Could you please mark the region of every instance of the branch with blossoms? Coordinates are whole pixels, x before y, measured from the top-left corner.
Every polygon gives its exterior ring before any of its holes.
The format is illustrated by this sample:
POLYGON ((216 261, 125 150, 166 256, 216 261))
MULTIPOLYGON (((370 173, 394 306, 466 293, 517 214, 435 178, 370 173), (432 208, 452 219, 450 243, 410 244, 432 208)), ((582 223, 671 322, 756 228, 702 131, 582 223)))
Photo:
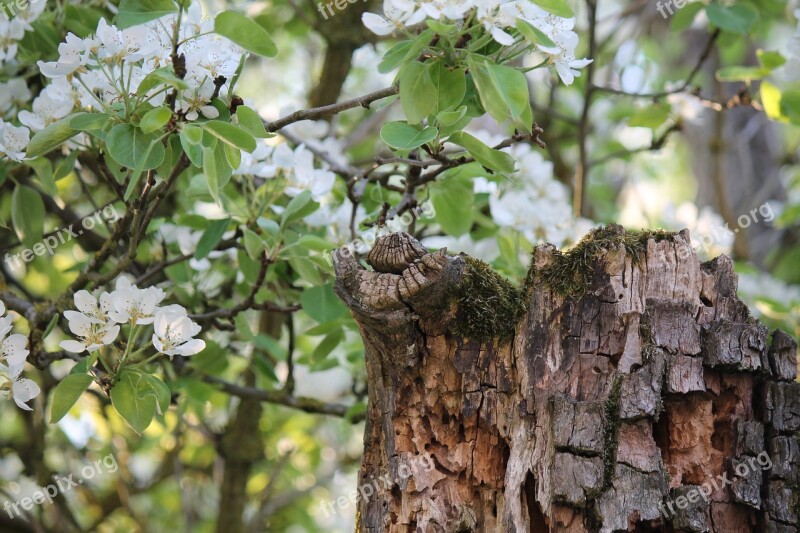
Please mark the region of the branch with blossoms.
MULTIPOLYGON (((576 59, 577 36, 571 12, 561 2, 469 2, 441 9, 434 3, 385 3, 383 15, 365 13, 362 21, 375 35, 401 37, 377 67, 382 73, 397 72, 390 86, 339 103, 300 110, 270 121, 236 93, 251 56, 273 57, 277 50, 262 22, 230 10, 205 18, 198 3, 159 0, 156 12, 149 3, 131 0, 111 23, 102 17, 94 30, 67 34, 56 53, 33 49, 42 86, 35 98, 27 83, 7 82, 11 105, 1 105, 0 151, 9 179, 0 186, 11 191, 14 240, 0 240, 10 253, 53 241, 46 219, 53 215, 77 229, 77 211, 60 203, 61 183, 71 183, 91 206, 112 206, 122 214, 108 227, 80 228, 82 239, 73 244, 90 253, 60 294, 31 303, 12 270, 5 299, 28 321, 31 361, 42 370, 56 360, 72 359, 78 363, 53 390, 50 421, 59 421, 88 389, 108 395, 114 408, 138 434, 168 409, 173 397, 168 382, 185 375, 211 383, 232 395, 358 420, 346 405, 293 396, 295 321, 276 318, 279 328, 253 330, 254 317, 284 317, 300 311, 327 331, 322 348, 344 339, 345 310, 332 302, 331 271, 324 255, 332 246, 313 231, 344 214, 343 226, 354 238, 358 225, 374 226, 365 215, 368 208, 383 222, 411 212, 429 188, 463 170, 502 180, 515 172, 515 159, 507 152, 521 144, 545 147, 531 110, 527 71, 551 66, 565 84, 571 84, 590 60, 576 59), (386 122, 380 129, 381 148, 363 164, 353 164, 334 138, 321 139, 303 132, 346 111, 390 105, 396 99, 404 119, 386 122), (273 385, 280 381, 273 368, 286 357, 285 386, 276 391, 244 386, 199 370, 200 362, 187 371, 182 360, 222 357, 243 343, 249 368, 259 368, 273 385), (494 140, 470 129, 471 122, 489 115, 506 134, 494 140), (289 327, 290 353, 281 357, 281 328, 289 327), (398 195, 392 203, 373 201, 385 192, 398 195), (348 200, 335 214, 330 205, 337 196, 348 200), (60 351, 45 351, 55 335, 60 351), (228 274, 214 267, 236 265, 228 274)), ((19 351, 9 361, 7 392, 24 404, 35 396, 31 381, 21 377, 19 351)), ((43 11, 30 7, 20 23, 32 24, 43 11)), ((9 349, 19 350, 23 336, 9 336, 9 349)))

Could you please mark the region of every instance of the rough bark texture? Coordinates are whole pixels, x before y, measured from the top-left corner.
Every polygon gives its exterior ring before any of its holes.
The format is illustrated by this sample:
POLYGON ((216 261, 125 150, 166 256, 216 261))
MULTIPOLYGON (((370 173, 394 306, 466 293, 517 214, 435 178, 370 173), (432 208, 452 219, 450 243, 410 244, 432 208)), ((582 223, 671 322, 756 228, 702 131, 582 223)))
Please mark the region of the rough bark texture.
MULTIPOLYGON (((360 472, 357 532, 524 531, 798 531, 800 384, 795 383, 797 346, 784 332, 769 333, 736 297, 736 276, 727 257, 701 264, 691 250, 688 233, 633 237, 615 226, 605 231, 614 238, 585 243, 592 256, 570 264, 551 246, 536 247, 526 289, 519 291, 521 312, 515 313, 506 288, 490 270, 480 270, 469 257, 423 252, 410 236, 398 233, 379 240, 368 259, 375 271, 365 269, 344 249, 335 252, 337 291, 359 323, 366 348, 369 394, 364 457, 360 472), (480 339, 463 335, 469 320, 491 320, 480 305, 502 314, 480 339), (581 275, 586 283, 578 292, 562 290, 581 275), (569 283, 553 278, 560 273, 570 277, 569 283)), ((473 323, 467 331, 482 331, 473 323)))

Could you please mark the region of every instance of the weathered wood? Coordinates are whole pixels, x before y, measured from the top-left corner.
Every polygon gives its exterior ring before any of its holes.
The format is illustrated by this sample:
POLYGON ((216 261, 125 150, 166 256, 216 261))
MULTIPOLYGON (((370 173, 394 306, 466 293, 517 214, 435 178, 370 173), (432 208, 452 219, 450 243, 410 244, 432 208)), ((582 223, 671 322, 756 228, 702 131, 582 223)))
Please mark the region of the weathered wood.
POLYGON ((562 255, 551 246, 536 247, 526 287, 517 293, 494 274, 467 257, 425 252, 410 236, 398 233, 378 241, 369 258, 374 271, 363 269, 345 249, 335 252, 336 290, 352 311, 365 341, 369 393, 364 456, 359 476, 358 531, 378 532, 533 531, 797 531, 800 478, 798 434, 800 430, 800 384, 795 383, 797 344, 782 331, 769 335, 736 297, 736 276, 726 256, 701 264, 691 250, 688 233, 633 236, 614 226, 592 234, 580 250, 592 255, 562 255))

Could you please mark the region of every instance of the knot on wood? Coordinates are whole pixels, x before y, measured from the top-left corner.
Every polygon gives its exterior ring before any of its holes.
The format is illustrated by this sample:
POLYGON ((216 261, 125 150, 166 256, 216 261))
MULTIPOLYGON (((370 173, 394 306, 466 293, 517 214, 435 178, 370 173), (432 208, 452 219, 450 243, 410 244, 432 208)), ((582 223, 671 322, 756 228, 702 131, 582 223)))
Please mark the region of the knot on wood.
POLYGON ((388 310, 405 308, 410 300, 438 279, 448 262, 446 247, 430 254, 416 239, 407 234, 392 234, 380 238, 366 260, 376 271, 369 271, 363 268, 346 248, 336 250, 333 257, 337 278, 337 291, 345 300, 373 310, 388 310))
POLYGON ((401 274, 410 264, 428 254, 423 245, 408 233, 394 233, 378 238, 373 248, 367 256, 367 262, 373 267, 376 272, 384 273, 401 274))

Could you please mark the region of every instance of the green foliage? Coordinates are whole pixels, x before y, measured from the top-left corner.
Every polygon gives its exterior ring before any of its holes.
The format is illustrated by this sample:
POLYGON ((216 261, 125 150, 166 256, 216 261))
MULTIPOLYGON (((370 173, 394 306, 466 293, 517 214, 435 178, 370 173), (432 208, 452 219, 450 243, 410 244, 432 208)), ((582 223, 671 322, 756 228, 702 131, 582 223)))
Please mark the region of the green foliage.
POLYGON ((91 375, 83 373, 69 375, 60 382, 54 390, 50 406, 50 423, 55 423, 62 419, 69 411, 79 398, 94 381, 91 375))
POLYGON ((14 190, 11 200, 11 219, 18 238, 26 248, 31 248, 42 239, 45 211, 44 203, 39 193, 30 187, 24 186, 17 186, 14 190))
POLYGON ((262 56, 271 57, 277 55, 277 48, 267 32, 260 24, 245 16, 232 11, 224 11, 216 16, 214 26, 214 31, 218 34, 224 36, 243 48, 249 51, 262 56))
POLYGON ((398 121, 384 124, 380 132, 380 136, 387 145, 398 150, 412 150, 432 141, 438 136, 438 129, 429 126, 424 128, 415 127, 403 122, 398 121))
POLYGON ((157 19, 169 14, 177 12, 178 7, 173 0, 120 0, 119 9, 115 22, 119 28, 127 28, 157 19))

